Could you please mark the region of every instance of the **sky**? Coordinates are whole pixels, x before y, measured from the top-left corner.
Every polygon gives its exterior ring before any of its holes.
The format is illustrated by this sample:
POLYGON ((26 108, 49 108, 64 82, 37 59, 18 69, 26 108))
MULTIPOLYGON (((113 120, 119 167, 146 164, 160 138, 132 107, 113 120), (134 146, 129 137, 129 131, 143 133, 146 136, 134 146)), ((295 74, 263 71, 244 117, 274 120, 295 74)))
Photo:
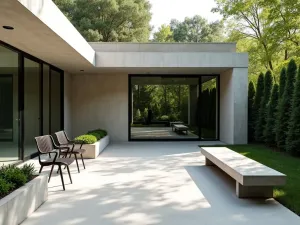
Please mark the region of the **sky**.
POLYGON ((172 19, 177 19, 181 21, 186 17, 191 17, 198 14, 210 21, 220 20, 222 18, 219 14, 211 12, 211 9, 216 6, 214 0, 149 0, 152 5, 152 16, 151 25, 154 26, 154 32, 163 24, 169 24, 172 19))

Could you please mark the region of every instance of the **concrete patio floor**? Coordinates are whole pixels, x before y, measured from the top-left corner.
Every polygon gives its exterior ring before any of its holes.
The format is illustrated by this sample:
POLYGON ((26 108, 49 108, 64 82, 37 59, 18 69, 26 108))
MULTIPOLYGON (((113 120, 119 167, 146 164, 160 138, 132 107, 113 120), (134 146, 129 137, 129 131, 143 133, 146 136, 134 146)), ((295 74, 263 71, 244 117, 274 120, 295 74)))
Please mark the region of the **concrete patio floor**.
MULTIPOLYGON (((65 171, 66 191, 62 191, 60 179, 56 173, 49 184, 49 199, 21 225, 84 225, 118 225, 122 224, 135 225, 150 225, 155 224, 186 225, 215 225, 220 224, 224 225, 247 224, 264 225, 268 224, 277 225, 287 224, 292 225, 300 224, 300 218, 295 214, 274 200, 256 200, 238 199, 235 194, 235 182, 217 168, 204 166, 204 158, 201 154, 196 142, 177 142, 143 143, 119 143, 111 144, 96 160, 86 160, 87 169, 78 174, 75 164, 71 166, 73 184, 69 184, 69 180, 65 171)), ((30 161, 37 163, 36 159, 30 161)))

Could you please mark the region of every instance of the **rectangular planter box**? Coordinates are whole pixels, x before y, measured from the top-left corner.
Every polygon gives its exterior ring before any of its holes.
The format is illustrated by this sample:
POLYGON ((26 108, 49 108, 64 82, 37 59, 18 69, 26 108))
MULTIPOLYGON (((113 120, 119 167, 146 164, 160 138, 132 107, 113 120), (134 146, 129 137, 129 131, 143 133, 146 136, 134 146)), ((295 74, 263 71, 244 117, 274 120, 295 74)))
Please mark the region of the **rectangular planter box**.
POLYGON ((9 195, 5 197, 0 200, 0 225, 15 225, 19 224, 44 203, 48 198, 48 174, 41 174, 23 186, 9 194, 9 195))
POLYGON ((97 158, 100 153, 107 147, 110 141, 110 139, 108 135, 106 136, 95 143, 93 144, 85 144, 81 147, 87 151, 83 154, 83 156, 84 158, 89 159, 93 159, 97 158))

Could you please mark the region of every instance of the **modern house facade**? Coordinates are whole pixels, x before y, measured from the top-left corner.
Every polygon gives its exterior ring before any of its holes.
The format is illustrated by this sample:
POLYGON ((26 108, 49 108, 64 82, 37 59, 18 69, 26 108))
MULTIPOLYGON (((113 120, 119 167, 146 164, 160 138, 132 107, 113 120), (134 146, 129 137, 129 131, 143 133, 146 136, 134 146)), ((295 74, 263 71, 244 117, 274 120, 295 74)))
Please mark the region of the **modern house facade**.
MULTIPOLYGON (((133 86, 141 84, 174 84, 185 85, 189 86, 188 113, 188 123, 193 123, 196 114, 200 117, 205 106, 201 97, 202 84, 207 81, 213 81, 216 89, 214 112, 214 134, 208 139, 219 140, 228 144, 247 144, 247 104, 248 82, 248 53, 237 53, 235 43, 88 43, 80 34, 51 0, 1 0, 0 5, 0 142, 0 161, 22 160, 33 156, 36 151, 33 137, 45 134, 50 134, 64 128, 68 134, 73 137, 92 129, 99 128, 107 130, 112 141, 134 141, 131 126, 133 122, 133 86)), ((199 135, 194 140, 206 140, 201 135, 201 122, 195 122, 199 135)))

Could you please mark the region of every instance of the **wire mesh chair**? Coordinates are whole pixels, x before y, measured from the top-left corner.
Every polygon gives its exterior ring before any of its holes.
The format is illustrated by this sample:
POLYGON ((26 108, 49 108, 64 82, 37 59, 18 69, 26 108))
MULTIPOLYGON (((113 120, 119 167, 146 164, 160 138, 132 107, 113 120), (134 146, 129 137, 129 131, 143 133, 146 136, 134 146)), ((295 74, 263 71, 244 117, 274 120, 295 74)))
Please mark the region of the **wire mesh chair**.
POLYGON ((82 149, 83 143, 83 142, 81 143, 79 148, 76 148, 76 143, 72 140, 69 139, 65 131, 58 131, 60 132, 55 132, 55 135, 59 146, 64 148, 66 149, 62 149, 61 154, 66 158, 69 156, 70 159, 73 154, 77 165, 78 173, 80 173, 80 171, 78 163, 77 155, 80 155, 84 169, 85 169, 85 165, 83 157, 83 153, 87 151, 84 149, 82 149))
POLYGON ((67 169, 69 175, 70 181, 72 184, 72 180, 69 168, 69 165, 73 163, 75 159, 67 158, 61 158, 59 157, 61 152, 61 150, 65 149, 65 147, 60 147, 55 145, 53 138, 49 135, 44 135, 46 136, 41 136, 35 137, 35 139, 37 147, 39 153, 38 158, 39 156, 39 163, 41 167, 39 171, 39 173, 41 173, 44 166, 52 166, 51 169, 49 176, 48 182, 50 182, 51 177, 54 166, 57 165, 59 168, 61 180, 62 182, 63 190, 65 190, 65 186, 63 177, 62 172, 61 166, 65 166, 67 169), (49 158, 45 160, 41 160, 41 155, 47 155, 50 154, 48 155, 55 154, 53 158, 49 158))

